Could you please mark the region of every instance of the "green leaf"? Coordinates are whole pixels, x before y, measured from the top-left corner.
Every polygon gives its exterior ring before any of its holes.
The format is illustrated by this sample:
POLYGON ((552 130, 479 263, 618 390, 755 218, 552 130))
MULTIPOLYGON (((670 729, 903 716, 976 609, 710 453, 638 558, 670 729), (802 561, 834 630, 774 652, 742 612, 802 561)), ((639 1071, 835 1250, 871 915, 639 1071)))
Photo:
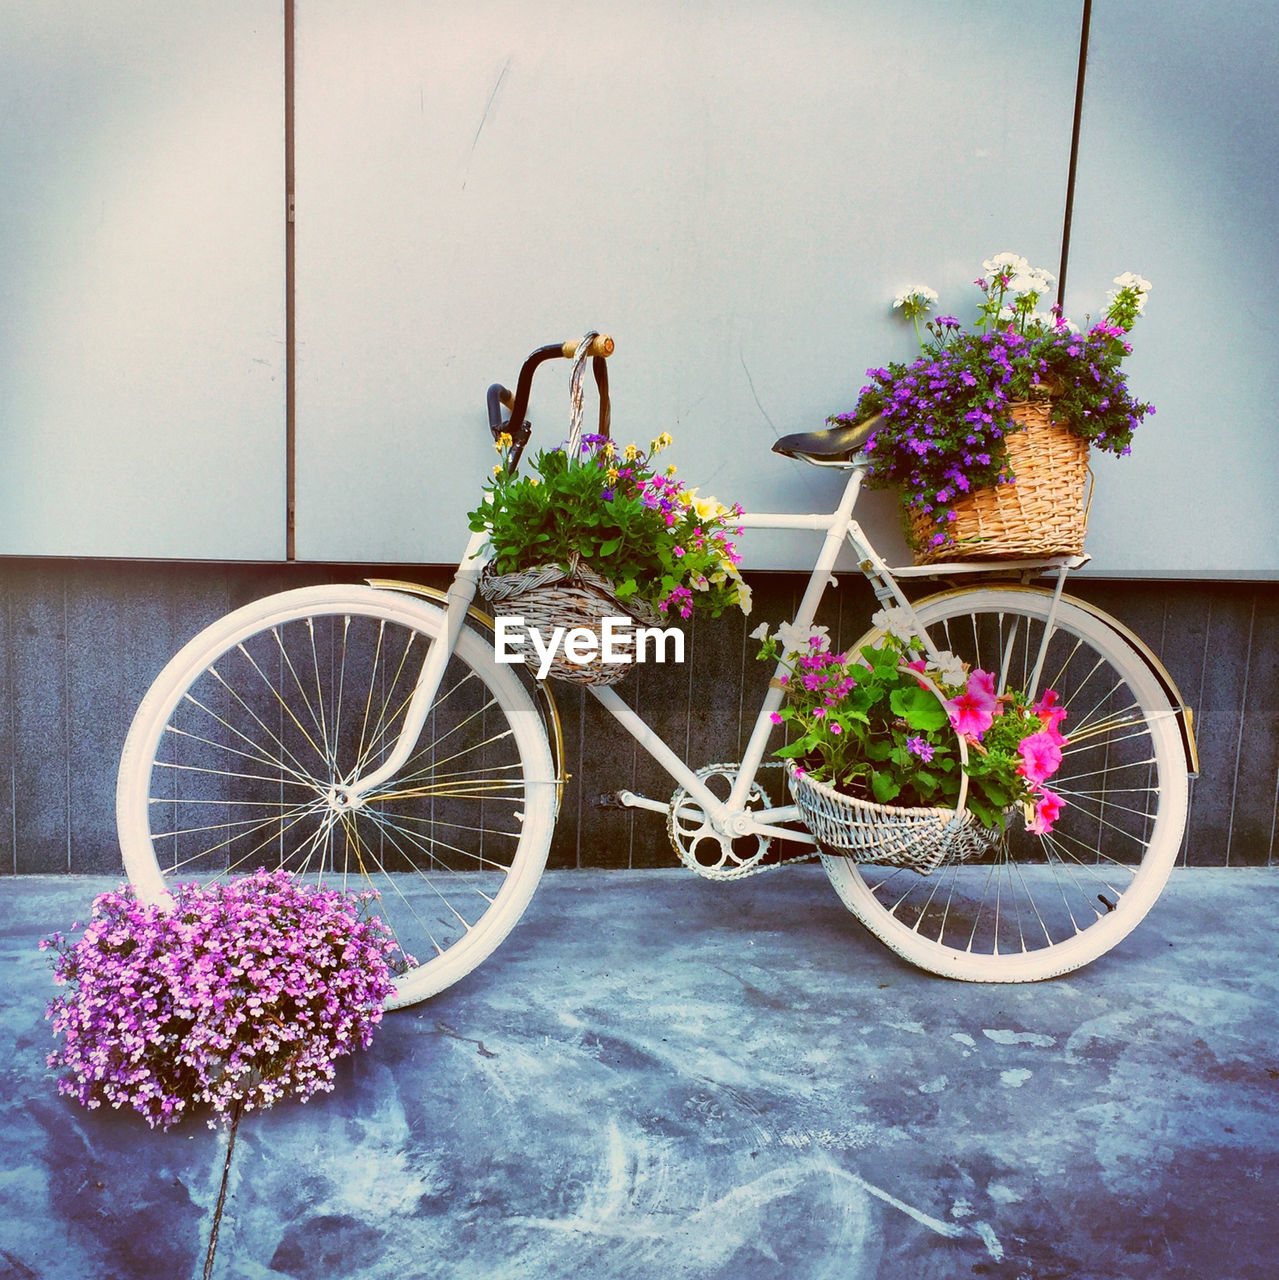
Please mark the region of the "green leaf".
POLYGON ((922 731, 930 731, 942 728, 948 721, 948 714, 939 699, 929 691, 916 687, 894 690, 889 701, 894 713, 904 718, 912 728, 922 731))
POLYGON ((881 804, 888 804, 898 796, 901 790, 900 784, 895 781, 889 773, 881 771, 874 771, 871 775, 871 784, 872 792, 876 801, 881 804))

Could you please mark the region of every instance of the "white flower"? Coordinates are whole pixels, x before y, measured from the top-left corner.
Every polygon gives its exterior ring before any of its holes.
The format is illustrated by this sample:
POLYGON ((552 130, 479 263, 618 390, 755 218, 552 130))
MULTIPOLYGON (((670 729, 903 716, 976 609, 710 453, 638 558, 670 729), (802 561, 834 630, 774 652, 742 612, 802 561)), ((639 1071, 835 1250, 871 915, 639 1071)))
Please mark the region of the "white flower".
POLYGON ((1152 287, 1151 282, 1131 272, 1126 272, 1114 279, 1113 283, 1121 288, 1131 288, 1142 294, 1150 293, 1152 287))
POLYGON ((813 625, 806 629, 799 629, 788 623, 782 623, 776 634, 785 653, 797 653, 810 650, 817 652, 826 651, 829 647, 828 627, 813 625))
POLYGON ((750 638, 756 640, 763 641, 767 639, 769 634, 768 622, 763 622, 754 631, 750 633, 750 638))
POLYGON ((915 284, 901 291, 893 300, 893 308, 903 308, 908 315, 916 312, 921 313, 928 310, 929 306, 939 300, 938 293, 925 285, 915 284))
POLYGON ((912 614, 905 607, 893 606, 877 612, 871 617, 872 626, 900 640, 908 641, 916 634, 912 614))
POLYGON ((1026 323, 1028 331, 1052 334, 1058 330, 1057 318, 1055 315, 1036 310, 1028 313, 1026 317, 1026 323))
POLYGON ((988 275, 998 274, 1015 276, 1031 270, 1029 263, 1025 258, 1013 253, 1000 253, 982 263, 983 269, 988 275))
POLYGON ((1136 296, 1136 311, 1139 315, 1144 309, 1147 294, 1151 291, 1152 286, 1150 282, 1132 272, 1126 272, 1115 278, 1113 282, 1118 288, 1109 292, 1107 296, 1108 303, 1113 305, 1120 293, 1126 290, 1131 290, 1136 296))
POLYGON ((1028 268, 1017 273, 1008 285, 1008 290, 1019 298, 1031 293, 1041 296, 1051 291, 1055 282, 1055 277, 1039 268, 1028 268))
POLYGON ((938 679, 941 684, 954 687, 962 686, 966 683, 967 671, 963 661, 951 652, 942 650, 938 654, 938 661, 930 665, 929 670, 936 673, 938 679))

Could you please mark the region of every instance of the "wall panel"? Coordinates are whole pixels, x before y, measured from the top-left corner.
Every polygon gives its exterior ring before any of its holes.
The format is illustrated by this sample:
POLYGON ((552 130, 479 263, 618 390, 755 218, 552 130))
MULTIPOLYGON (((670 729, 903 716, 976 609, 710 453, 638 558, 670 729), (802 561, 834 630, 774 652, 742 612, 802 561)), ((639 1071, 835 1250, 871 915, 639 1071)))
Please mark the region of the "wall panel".
POLYGON ((0 381, 0 553, 267 558, 284 555, 285 427, 283 93, 283 9, 277 0, 228 0, 217 5, 171 5, 152 0, 43 0, 38 4, 0 0, 0 381))
POLYGON ((1098 486, 1089 539, 1097 571, 1129 575, 1204 573, 1226 576, 1279 576, 1279 434, 1275 423, 1279 373, 1268 315, 1279 262, 1275 231, 1279 223, 1279 6, 1260 0, 1211 7, 1184 0, 1152 5, 1136 0, 1111 0, 1093 7, 1067 290, 1069 313, 1099 312, 1116 273, 1136 270, 1155 285, 1135 332, 1130 381, 1136 394, 1157 404, 1126 459, 1094 458, 1098 486))
MULTIPOLYGON (((915 340, 889 313, 892 295, 922 278, 958 308, 983 257, 1013 247, 1055 270, 1059 256, 1081 10, 1077 4, 1031 3, 1017 8, 1017 65, 1033 68, 1033 90, 1001 65, 1007 5, 916 0, 890 7, 872 0, 616 5, 581 7, 481 0, 463 7, 403 1, 356 9, 335 0, 301 0, 297 16, 298 556, 457 561, 460 522, 491 462, 482 403, 487 383, 512 380, 527 350, 598 326, 618 338, 612 373, 617 435, 642 441, 670 429, 683 475, 717 496, 759 509, 809 509, 836 501, 836 480, 768 453, 777 434, 822 426, 826 415, 851 408, 867 365, 912 352, 915 340)), ((531 415, 543 441, 559 442, 566 426, 565 370, 545 373, 531 415)), ((797 564, 807 552, 763 534, 746 547, 752 565, 797 564)), ((897 539, 887 502, 877 494, 878 525, 897 539)))
MULTIPOLYGON (((116 873, 121 867, 114 822, 114 788, 119 755, 133 712, 165 662, 191 635, 232 608, 272 592, 322 582, 357 581, 366 573, 445 585, 447 574, 410 565, 297 564, 263 565, 5 560, 0 578, 0 780, 0 872, 116 873)), ((1143 583, 1075 580, 1072 589, 1136 630, 1162 660, 1196 714, 1202 775, 1194 782, 1182 865, 1264 867, 1279 862, 1279 745, 1275 733, 1279 683, 1272 628, 1279 618, 1279 583, 1143 583)), ((748 621, 730 614, 691 627, 687 664, 641 667, 617 688, 659 733, 696 766, 741 759, 743 726, 751 725, 768 673, 747 633, 760 620, 792 616, 803 580, 791 573, 754 573, 756 608, 748 621)), ((595 807, 598 795, 624 787, 667 800, 675 784, 578 686, 552 686, 563 721, 567 781, 549 860, 554 867, 647 867, 673 864, 662 815, 595 807)), ((820 617, 838 647, 855 643, 876 605, 864 580, 846 574, 824 600, 820 617)), ((765 783, 780 783, 777 771, 767 771, 765 783)))

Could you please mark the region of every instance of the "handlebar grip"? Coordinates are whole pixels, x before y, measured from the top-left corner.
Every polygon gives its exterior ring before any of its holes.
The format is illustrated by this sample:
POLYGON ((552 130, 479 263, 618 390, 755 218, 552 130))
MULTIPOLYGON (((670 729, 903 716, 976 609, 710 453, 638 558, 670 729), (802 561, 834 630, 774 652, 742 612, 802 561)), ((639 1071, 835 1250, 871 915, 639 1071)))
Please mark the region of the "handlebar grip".
MULTIPOLYGON (((614 352, 615 346, 614 340, 607 334, 598 334, 592 340, 586 354, 593 357, 602 358, 610 356, 614 352)), ((562 343, 561 348, 563 356, 568 359, 575 359, 579 353, 580 338, 562 343)))

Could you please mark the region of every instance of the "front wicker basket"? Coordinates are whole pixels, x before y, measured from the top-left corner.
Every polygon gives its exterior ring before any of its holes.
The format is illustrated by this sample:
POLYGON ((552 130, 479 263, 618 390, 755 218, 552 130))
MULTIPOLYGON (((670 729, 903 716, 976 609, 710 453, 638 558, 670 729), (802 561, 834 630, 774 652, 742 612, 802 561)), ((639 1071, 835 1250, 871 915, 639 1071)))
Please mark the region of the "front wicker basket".
POLYGON ((790 790, 805 823, 825 854, 847 857, 856 862, 905 868, 927 875, 944 865, 971 861, 983 856, 999 843, 1000 833, 982 825, 969 811, 929 807, 908 808, 882 805, 854 798, 816 781, 789 761, 787 767, 790 790))
MULTIPOLYGON (((603 619, 625 617, 646 627, 656 624, 659 618, 646 603, 632 599, 623 605, 617 601, 612 584, 582 565, 571 572, 551 563, 504 575, 492 574, 487 566, 481 575, 479 589, 482 596, 505 614, 524 618, 523 631, 535 629, 548 638, 556 627, 589 629, 599 636, 603 619)), ((560 648, 555 652, 546 677, 578 685, 608 686, 620 681, 632 668, 631 664, 605 663, 599 653, 585 663, 570 662, 560 648)), ((527 635, 522 649, 527 667, 536 672, 541 663, 527 635)))
POLYGON ((1035 558, 1083 554, 1087 519, 1085 492, 1088 475, 1088 443, 1052 419, 1050 400, 1014 401, 1009 407, 1011 421, 1023 428, 1006 433, 1009 464, 1016 481, 972 491, 951 505, 956 519, 942 526, 920 511, 907 508, 908 536, 917 565, 957 559, 1035 558), (949 540, 938 546, 931 545, 937 531, 949 533, 949 540))

